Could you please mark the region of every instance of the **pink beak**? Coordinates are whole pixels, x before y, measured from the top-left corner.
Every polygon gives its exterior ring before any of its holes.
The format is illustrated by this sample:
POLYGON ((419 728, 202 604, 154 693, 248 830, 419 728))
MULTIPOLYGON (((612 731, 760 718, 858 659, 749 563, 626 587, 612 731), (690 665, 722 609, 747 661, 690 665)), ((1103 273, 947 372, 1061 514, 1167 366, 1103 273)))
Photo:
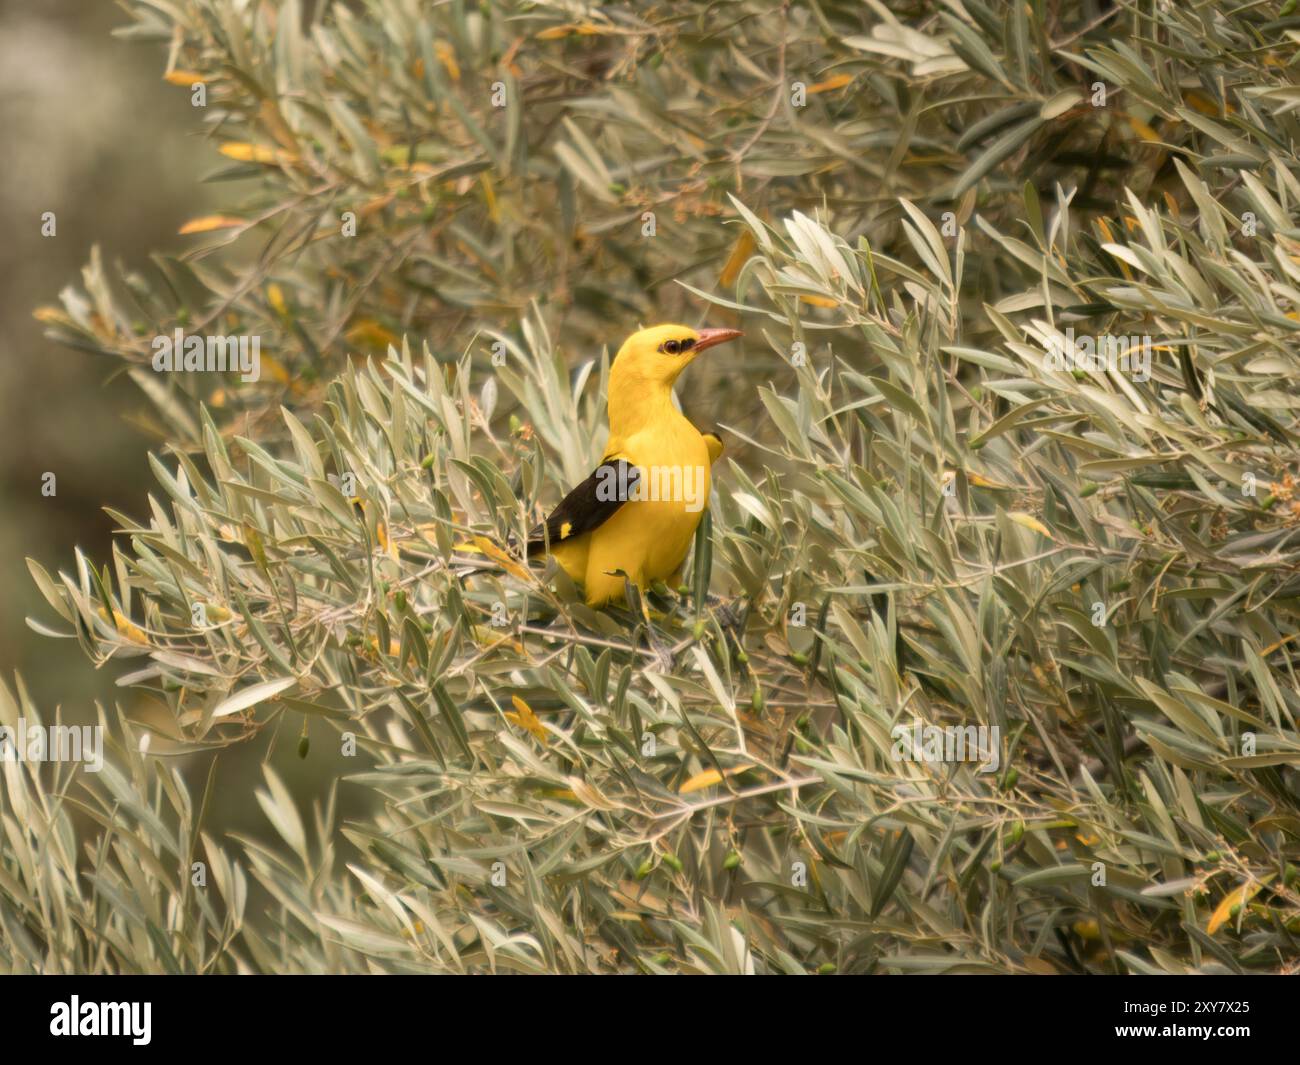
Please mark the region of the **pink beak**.
POLYGON ((706 328, 698 330, 697 340, 694 346, 697 352, 735 339, 743 335, 740 330, 725 328, 706 328))

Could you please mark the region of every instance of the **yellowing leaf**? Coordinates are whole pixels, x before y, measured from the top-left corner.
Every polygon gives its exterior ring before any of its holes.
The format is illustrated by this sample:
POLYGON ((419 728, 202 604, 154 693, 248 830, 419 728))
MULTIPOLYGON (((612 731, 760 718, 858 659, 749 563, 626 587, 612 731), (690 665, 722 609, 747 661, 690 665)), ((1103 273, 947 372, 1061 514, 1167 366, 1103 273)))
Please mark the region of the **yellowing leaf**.
POLYGON ((825 308, 833 308, 839 306, 839 302, 836 300, 819 296, 805 294, 801 294, 799 298, 802 301, 813 306, 825 308))
POLYGON ((535 35, 535 39, 540 40, 560 39, 572 35, 600 35, 609 32, 606 28, 588 22, 580 24, 569 24, 551 27, 541 31, 535 35))
POLYGON ((1213 935, 1242 907, 1264 887, 1263 882, 1257 882, 1253 884, 1244 884, 1239 888, 1229 892, 1212 913, 1206 928, 1207 934, 1213 935))
POLYGON ((267 129, 284 150, 287 157, 296 157, 298 144, 296 136, 286 123, 276 100, 271 96, 262 100, 258 110, 258 116, 263 127, 267 129))
MULTIPOLYGON (((1115 243, 1115 239, 1109 226, 1104 218, 1097 218, 1097 224, 1105 239, 1106 243, 1115 243)), ((1122 272, 1127 279, 1131 280, 1133 275, 1129 267, 1123 259, 1119 259, 1119 264, 1122 272)))
POLYGON ((840 73, 806 88, 807 95, 817 94, 822 92, 831 91, 844 87, 854 80, 854 76, 846 73, 840 73))
POLYGON ((381 521, 377 523, 377 536, 380 548, 386 554, 394 560, 398 560, 399 554, 396 542, 391 539, 385 523, 381 521))
POLYGON ((1162 138, 1151 126, 1132 115, 1126 115, 1128 123, 1138 136, 1145 141, 1152 143, 1156 143, 1160 142, 1162 138))
POLYGON ((1095 918, 1079 919, 1072 926, 1075 933, 1082 939, 1089 941, 1099 940, 1101 936, 1099 923, 1095 918))
POLYGON ((447 41, 437 41, 434 47, 435 54, 446 70, 452 81, 457 82, 461 79, 461 72, 452 47, 447 41))
POLYGON ((382 210, 392 202, 394 198, 393 194, 388 194, 372 199, 357 209, 358 216, 367 217, 377 212, 382 210))
MULTIPOLYGON (((1190 90, 1184 96, 1184 101, 1188 106, 1202 114, 1211 117, 1220 117, 1222 112, 1217 102, 1206 95, 1197 90, 1190 90)), ((1229 103, 1225 109, 1227 114, 1236 114, 1236 108, 1229 103)))
POLYGON ((360 318, 353 322, 346 333, 347 340, 355 347, 386 349, 390 345, 397 346, 401 343, 398 337, 373 318, 360 318))
POLYGON ((509 555, 486 538, 481 536, 473 538, 473 542, 481 552, 499 564, 510 574, 523 581, 531 581, 531 575, 528 570, 517 562, 509 555))
POLYGON ((1022 512, 1008 512, 1007 517, 1013 522, 1038 533, 1050 540, 1054 539, 1051 533, 1043 523, 1028 513, 1022 512))
POLYGON ((723 268, 719 278, 720 286, 729 287, 734 284, 741 269, 752 254, 756 246, 754 236, 748 228, 741 232, 723 268))
POLYGON ((139 644, 147 644, 148 640, 144 633, 119 611, 115 609, 112 611, 111 620, 107 609, 101 606, 96 610, 101 619, 112 624, 119 634, 131 642, 139 644))
POLYGON ((969 483, 974 486, 991 489, 1009 490, 1013 486, 991 480, 977 473, 968 473, 967 478, 969 483))
POLYGON ((269 375, 272 379, 282 384, 288 384, 295 383, 286 369, 279 361, 268 355, 262 354, 261 359, 261 366, 269 375))
POLYGON ((506 712, 505 717, 513 723, 525 729, 544 745, 548 744, 549 740, 548 734, 538 717, 528 704, 521 697, 514 695, 511 700, 517 712, 506 712))
POLYGON ((268 302, 273 309, 281 316, 287 316, 288 310, 282 291, 279 285, 275 283, 267 285, 266 294, 268 302))
POLYGON ((195 218, 185 223, 177 232, 181 235, 186 235, 209 232, 220 229, 244 226, 245 220, 233 216, 219 215, 209 215, 195 218))
POLYGON ((197 72, 181 70, 173 70, 164 74, 164 80, 171 84, 180 86, 189 87, 197 83, 204 83, 208 80, 206 76, 197 72))
POLYGON ((500 223, 500 214, 494 188, 489 176, 486 172, 480 176, 485 199, 490 218, 495 225, 500 223))
POLYGON ((281 161, 290 161, 296 157, 291 153, 277 150, 264 145, 259 145, 243 142, 228 142, 220 146, 220 152, 228 157, 241 162, 253 162, 265 164, 274 164, 281 161))
POLYGON ((687 780, 679 789, 679 794, 688 794, 720 783, 726 777, 735 776, 753 768, 753 764, 745 763, 725 770, 724 774, 712 768, 696 774, 687 780))

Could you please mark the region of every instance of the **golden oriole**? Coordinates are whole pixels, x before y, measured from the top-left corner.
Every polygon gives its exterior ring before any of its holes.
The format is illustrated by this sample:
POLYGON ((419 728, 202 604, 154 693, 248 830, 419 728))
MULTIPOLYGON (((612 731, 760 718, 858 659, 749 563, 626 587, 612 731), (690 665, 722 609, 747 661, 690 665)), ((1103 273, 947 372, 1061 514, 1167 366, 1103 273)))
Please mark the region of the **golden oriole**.
POLYGON ((676 584, 697 527, 708 504, 711 466, 723 450, 722 440, 714 433, 702 433, 673 405, 672 390, 677 378, 701 351, 742 335, 738 330, 721 328, 694 329, 670 324, 643 329, 625 340, 611 367, 607 402, 609 438, 599 467, 567 495, 550 516, 530 534, 527 550, 530 557, 549 552, 573 580, 582 585, 588 605, 601 606, 623 595, 625 578, 642 589, 660 579, 676 584))

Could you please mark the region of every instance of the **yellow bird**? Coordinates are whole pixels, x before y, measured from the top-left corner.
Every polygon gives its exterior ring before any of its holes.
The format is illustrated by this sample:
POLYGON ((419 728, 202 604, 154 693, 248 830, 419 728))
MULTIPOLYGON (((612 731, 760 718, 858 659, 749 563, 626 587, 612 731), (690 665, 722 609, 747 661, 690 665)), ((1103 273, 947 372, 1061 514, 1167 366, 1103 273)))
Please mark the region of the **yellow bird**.
POLYGON ((598 607, 623 596, 625 579, 643 589, 658 580, 679 583, 682 566, 709 499, 711 465, 722 454, 722 440, 714 433, 702 433, 673 405, 672 389, 680 373, 704 350, 742 335, 738 330, 721 328, 694 329, 669 323, 642 330, 627 338, 611 366, 608 394, 609 439, 601 463, 591 475, 568 494, 546 521, 530 534, 528 556, 550 553, 573 580, 583 586, 587 603, 598 607))

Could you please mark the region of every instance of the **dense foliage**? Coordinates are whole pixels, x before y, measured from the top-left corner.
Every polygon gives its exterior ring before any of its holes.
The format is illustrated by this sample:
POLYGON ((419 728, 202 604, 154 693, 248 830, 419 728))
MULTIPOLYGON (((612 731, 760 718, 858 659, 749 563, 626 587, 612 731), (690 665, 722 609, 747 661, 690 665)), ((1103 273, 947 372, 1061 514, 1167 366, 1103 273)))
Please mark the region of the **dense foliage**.
MULTIPOLYGON (((101 775, 8 766, 0 851, 0 968, 19 971, 1042 972, 1282 971, 1295 963, 1300 925, 1300 685, 1292 662, 1300 596, 1294 376, 1300 371, 1300 85, 1291 5, 668 2, 651 6, 377 0, 304 9, 294 0, 130 0, 127 35, 166 43, 171 90, 207 95, 197 115, 235 188, 228 213, 187 227, 211 244, 125 277, 92 260, 82 290, 41 311, 56 336, 126 363, 156 412, 158 493, 105 564, 80 556, 60 575, 32 567, 53 613, 32 623, 73 639, 161 710, 144 722, 105 711, 115 748, 101 775), (586 609, 561 576, 511 559, 508 546, 599 459, 608 358, 638 322, 702 320, 746 329, 744 352, 719 349, 682 378, 687 413, 718 417, 728 446, 686 585, 604 613, 586 609), (256 797, 276 836, 216 838, 204 828, 210 764, 261 728, 302 719, 356 759, 337 784, 370 796, 366 817, 303 809, 271 769, 256 797), (261 381, 153 372, 149 342, 175 330, 263 337, 261 381), (1000 766, 900 760, 893 729, 914 724, 998 727, 1000 766), (1077 336, 1152 338, 1149 368, 1057 366, 1048 354, 1077 336), (247 908, 250 875, 271 902, 247 908), (479 562, 453 550, 475 537, 479 562)), ((1 692, 0 725, 38 714, 23 694, 1 692)))

